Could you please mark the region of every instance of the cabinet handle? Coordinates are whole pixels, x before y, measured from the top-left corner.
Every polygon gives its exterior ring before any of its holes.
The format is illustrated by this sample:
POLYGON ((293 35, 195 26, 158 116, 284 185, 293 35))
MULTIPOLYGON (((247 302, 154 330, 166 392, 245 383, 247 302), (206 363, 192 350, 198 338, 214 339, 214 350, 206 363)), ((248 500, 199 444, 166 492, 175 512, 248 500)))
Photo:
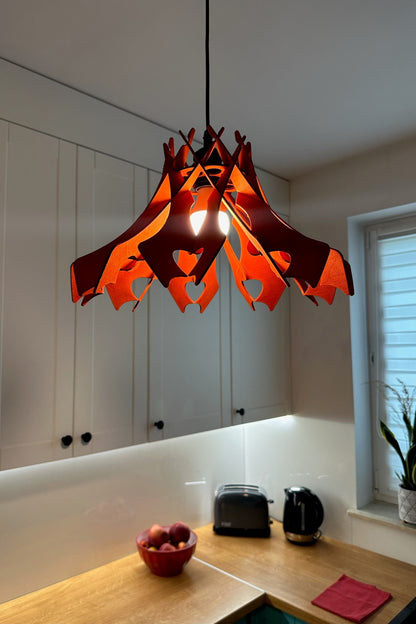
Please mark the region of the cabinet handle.
POLYGON ((163 420, 159 420, 155 422, 154 421, 154 425, 157 429, 162 430, 164 427, 164 422, 163 420))
POLYGON ((83 443, 87 444, 91 441, 92 437, 92 434, 89 432, 85 432, 80 436, 83 443))
POLYGON ((73 438, 70 434, 66 435, 61 437, 61 443, 64 448, 65 448, 69 447, 72 443, 73 442, 73 438))
POLYGON ((239 408, 241 409, 237 409, 236 412, 237 413, 241 415, 242 416, 244 416, 245 412, 245 409, 243 408, 239 408))

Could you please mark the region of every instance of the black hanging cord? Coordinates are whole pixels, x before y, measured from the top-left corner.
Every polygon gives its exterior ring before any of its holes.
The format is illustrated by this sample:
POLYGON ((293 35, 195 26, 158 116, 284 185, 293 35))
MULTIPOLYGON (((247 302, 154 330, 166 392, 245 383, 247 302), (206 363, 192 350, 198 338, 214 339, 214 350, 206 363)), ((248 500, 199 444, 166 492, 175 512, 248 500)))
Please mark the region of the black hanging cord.
POLYGON ((206 81, 205 108, 206 114, 206 128, 210 123, 210 70, 209 47, 209 0, 206 0, 205 4, 206 6, 205 17, 206 21, 205 40, 205 59, 206 81))
MULTIPOLYGON (((203 148, 197 152, 201 158, 206 151, 211 147, 212 140, 207 128, 210 124, 210 79, 209 36, 209 0, 205 0, 205 22, 206 20, 205 29, 205 73, 206 77, 205 90, 205 101, 206 123, 203 139, 203 148)), ((219 156, 211 155, 209 161, 212 163, 215 158, 219 159, 219 156)))

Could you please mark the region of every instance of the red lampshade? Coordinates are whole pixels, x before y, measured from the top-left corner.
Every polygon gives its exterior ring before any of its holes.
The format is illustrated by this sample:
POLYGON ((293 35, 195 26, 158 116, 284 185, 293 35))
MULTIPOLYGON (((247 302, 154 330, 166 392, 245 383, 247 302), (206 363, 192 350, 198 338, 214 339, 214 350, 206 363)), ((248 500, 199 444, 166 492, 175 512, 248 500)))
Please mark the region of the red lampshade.
POLYGON ((332 304, 337 287, 348 295, 353 295, 353 284, 350 267, 340 252, 323 242, 306 237, 291 227, 270 208, 257 178, 251 156, 251 146, 237 131, 235 135, 237 146, 232 155, 221 141, 222 129, 218 134, 208 125, 208 142, 196 153, 192 146, 194 130, 186 137, 181 134, 184 142, 175 156, 173 139, 164 145, 165 159, 161 180, 147 208, 127 230, 113 241, 95 251, 77 259, 71 267, 72 298, 75 303, 82 297, 82 306, 106 288, 116 310, 129 301, 140 302, 156 278, 168 289, 183 313, 188 304, 196 303, 204 311, 219 289, 215 265, 218 252, 223 248, 228 257, 237 287, 252 308, 257 301, 263 303, 273 310, 291 277, 302 293, 317 305, 316 296, 332 304), (254 299, 245 287, 245 281, 256 279, 263 285, 260 294, 254 299), (186 285, 190 282, 205 285, 202 292, 195 301, 187 294, 186 285), (147 278, 148 285, 139 297, 133 293, 132 284, 137 278, 147 278), (229 237, 233 227, 239 240, 238 252, 233 247, 229 237), (191 222, 197 212, 202 223, 195 229, 191 222), (230 230, 227 234, 225 213, 229 218, 230 230), (186 161, 191 154, 194 163, 189 166, 186 161))

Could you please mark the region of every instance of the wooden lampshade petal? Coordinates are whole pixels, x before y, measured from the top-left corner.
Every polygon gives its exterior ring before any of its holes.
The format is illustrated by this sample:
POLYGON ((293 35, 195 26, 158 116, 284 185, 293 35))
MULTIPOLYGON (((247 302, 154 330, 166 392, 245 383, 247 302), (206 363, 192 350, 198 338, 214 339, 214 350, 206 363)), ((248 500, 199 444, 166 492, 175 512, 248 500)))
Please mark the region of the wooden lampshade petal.
POLYGON ((222 128, 218 134, 208 125, 207 132, 208 140, 203 149, 195 152, 192 146, 194 130, 190 131, 176 155, 173 139, 164 145, 165 160, 161 180, 147 208, 127 230, 113 241, 91 253, 77 259, 71 266, 72 297, 74 302, 82 298, 82 306, 106 289, 116 310, 129 301, 139 303, 153 282, 158 280, 167 288, 182 312, 191 304, 198 304, 202 313, 218 291, 215 260, 220 250, 224 247, 237 287, 249 305, 254 309, 254 303, 263 303, 273 310, 291 277, 303 294, 317 304, 316 296, 332 304, 337 288, 349 295, 353 295, 353 284, 350 267, 339 252, 325 243, 305 236, 290 226, 271 209, 259 183, 251 157, 251 146, 237 131, 235 135, 237 146, 232 155, 221 141, 222 128), (219 228, 219 216, 222 211, 228 212, 232 226, 238 235, 240 251, 236 253, 230 241, 230 235, 219 228), (244 285, 249 279, 261 282, 261 293, 254 298, 244 285), (147 284, 139 296, 134 293, 133 282, 138 278, 146 278, 147 284), (199 229, 195 233, 189 215, 200 211, 203 215, 199 229), (190 295, 188 285, 202 283, 203 288, 195 300, 190 295), (193 165, 186 165, 188 156, 193 156, 193 165))
POLYGON ((135 301, 137 305, 141 301, 153 282, 156 278, 153 272, 144 260, 137 261, 133 260, 126 268, 119 271, 117 279, 115 283, 109 283, 107 286, 107 291, 116 310, 120 309, 123 304, 129 301, 135 301), (135 295, 133 291, 133 282, 139 279, 147 279, 147 284, 139 296, 135 295))
POLYGON ((228 240, 224 246, 233 274, 237 287, 250 306, 255 309, 254 303, 262 303, 268 306, 271 311, 274 308, 286 287, 286 283, 278 273, 273 263, 254 248, 251 242, 243 230, 238 223, 232 222, 238 234, 240 242, 240 257, 238 258, 231 245, 228 240), (246 288, 245 283, 248 280, 256 280, 260 281, 262 285, 262 289, 259 295, 254 299, 246 288))
MULTIPOLYGON (((170 282, 168 288, 170 293, 174 299, 181 311, 184 312, 187 305, 195 303, 200 306, 200 313, 204 311, 216 294, 219 288, 216 271, 216 261, 214 260, 204 276, 202 281, 203 287, 203 291, 194 301, 190 296, 187 290, 187 285, 195 283, 195 276, 173 278, 170 282)), ((180 251, 179 254, 179 264, 190 273, 197 260, 197 256, 180 251)))

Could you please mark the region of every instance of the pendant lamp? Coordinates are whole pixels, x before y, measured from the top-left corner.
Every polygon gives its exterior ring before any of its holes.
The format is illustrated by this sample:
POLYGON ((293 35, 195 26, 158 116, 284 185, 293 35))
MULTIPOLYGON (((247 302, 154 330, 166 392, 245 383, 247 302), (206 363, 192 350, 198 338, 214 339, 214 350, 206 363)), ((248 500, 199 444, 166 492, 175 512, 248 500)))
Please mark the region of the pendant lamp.
POLYGON ((166 287, 182 312, 188 304, 198 304, 202 313, 218 291, 216 259, 221 249, 225 251, 238 289, 249 305, 255 310, 255 303, 263 303, 273 310, 291 279, 299 288, 301 293, 317 305, 317 296, 332 304, 337 287, 347 295, 353 295, 353 283, 350 266, 341 253, 325 243, 308 237, 295 230, 271 209, 263 192, 252 161, 251 144, 236 130, 234 151, 229 151, 221 139, 224 129, 216 132, 209 123, 209 0, 206 0, 206 36, 205 40, 206 72, 206 127, 202 148, 195 150, 193 143, 195 132, 193 128, 186 136, 180 132, 183 143, 176 152, 173 139, 164 145, 164 166, 159 184, 147 208, 126 231, 104 246, 75 260, 71 267, 72 298, 75 303, 81 298, 83 306, 106 289, 116 310, 129 301, 135 302, 134 310, 156 279, 166 287), (262 289, 254 298, 245 286, 250 279, 260 281, 262 289), (133 291, 133 281, 144 277, 148 284, 138 296, 133 291), (189 283, 204 286, 196 299, 192 299, 186 288, 189 283), (239 243, 233 246, 231 242, 236 236, 239 243))

